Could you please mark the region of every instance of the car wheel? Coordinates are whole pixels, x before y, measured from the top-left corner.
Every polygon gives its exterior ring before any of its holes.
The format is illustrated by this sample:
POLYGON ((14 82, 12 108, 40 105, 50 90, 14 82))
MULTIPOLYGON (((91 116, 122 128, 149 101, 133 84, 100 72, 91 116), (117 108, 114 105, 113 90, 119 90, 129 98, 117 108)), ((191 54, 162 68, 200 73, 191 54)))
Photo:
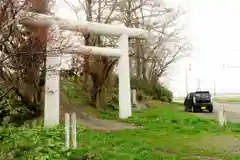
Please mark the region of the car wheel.
POLYGON ((191 111, 194 112, 198 112, 199 110, 194 106, 192 106, 191 111))
POLYGON ((191 112, 195 112, 195 107, 193 105, 191 108, 191 112))
POLYGON ((209 111, 211 114, 213 112, 213 108, 210 108, 209 111))

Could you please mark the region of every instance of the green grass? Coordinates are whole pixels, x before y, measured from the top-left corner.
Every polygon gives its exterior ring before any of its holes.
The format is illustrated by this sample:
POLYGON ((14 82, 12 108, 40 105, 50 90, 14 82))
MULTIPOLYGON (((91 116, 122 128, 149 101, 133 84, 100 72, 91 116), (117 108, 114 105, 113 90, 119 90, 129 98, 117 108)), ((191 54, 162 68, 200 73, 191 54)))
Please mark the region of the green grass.
MULTIPOLYGON (((68 150, 64 149, 64 128, 62 127, 46 130, 37 127, 32 129, 24 128, 0 128, 0 159, 11 159, 28 160, 37 159, 46 160, 44 159, 55 160, 74 159, 79 160, 83 159, 96 160, 197 160, 198 158, 202 160, 217 157, 232 160, 240 159, 238 155, 229 151, 229 139, 240 140, 240 125, 236 124, 229 124, 227 128, 221 129, 216 122, 212 120, 203 119, 190 115, 179 110, 180 105, 172 104, 163 106, 154 102, 153 108, 144 110, 142 112, 134 113, 133 117, 123 121, 133 123, 139 126, 143 126, 143 128, 133 130, 129 130, 107 133, 93 131, 83 128, 78 128, 78 136, 79 148, 75 150, 68 150), (220 142, 208 141, 221 135, 220 142), (227 154, 220 153, 220 150, 226 150, 227 154), (224 137, 228 137, 228 141, 224 141, 224 137)), ((104 119, 117 119, 117 112, 101 114, 104 119)))
POLYGON ((68 104, 81 105, 86 105, 89 100, 89 95, 81 88, 83 88, 83 84, 79 82, 78 84, 73 78, 67 78, 69 79, 65 79, 61 80, 61 95, 62 101, 63 101, 68 104))
POLYGON ((220 102, 240 102, 240 97, 225 97, 221 98, 214 98, 215 101, 220 102))
MULTIPOLYGON (((240 102, 240 96, 236 97, 226 97, 218 98, 214 98, 214 101, 221 102, 240 102)), ((184 97, 175 97, 174 100, 180 101, 184 101, 184 97)))
POLYGON ((183 97, 174 97, 174 100, 180 101, 184 101, 185 98, 183 97))
POLYGON ((172 104, 179 105, 184 105, 184 102, 172 102, 172 104))

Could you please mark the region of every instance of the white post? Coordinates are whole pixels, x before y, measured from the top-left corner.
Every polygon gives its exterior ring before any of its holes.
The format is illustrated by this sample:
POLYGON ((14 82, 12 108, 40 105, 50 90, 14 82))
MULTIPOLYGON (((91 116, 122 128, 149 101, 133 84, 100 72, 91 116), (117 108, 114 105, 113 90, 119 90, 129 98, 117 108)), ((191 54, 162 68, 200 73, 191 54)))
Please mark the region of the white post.
POLYGON ((59 34, 59 30, 58 26, 54 26, 51 28, 49 28, 49 30, 47 44, 47 49, 46 66, 45 87, 45 98, 44 119, 44 125, 45 127, 49 127, 60 124, 59 123, 59 90, 60 66, 61 68, 60 63, 61 65, 59 54, 57 50, 57 39, 53 39, 59 34))
POLYGON ((136 93, 136 89, 132 89, 132 97, 133 105, 136 105, 137 104, 136 93))
POLYGON ((65 144, 66 148, 70 148, 70 117, 69 113, 65 113, 65 144))
POLYGON ((44 119, 44 125, 45 127, 49 127, 60 124, 59 123, 59 80, 60 76, 59 75, 59 71, 46 71, 46 75, 45 94, 45 100, 44 119))
POLYGON ((129 63, 128 44, 128 35, 124 34, 120 36, 119 41, 119 48, 123 55, 119 57, 118 68, 119 88, 119 117, 123 119, 127 118, 131 116, 132 116, 131 99, 130 79, 129 63))
POLYGON ((76 113, 72 113, 71 115, 72 127, 72 144, 73 148, 76 148, 77 147, 76 134, 76 113))
POLYGON ((223 127, 226 125, 226 120, 227 122, 226 117, 226 112, 224 106, 225 105, 220 105, 220 109, 218 114, 218 118, 220 126, 223 127))

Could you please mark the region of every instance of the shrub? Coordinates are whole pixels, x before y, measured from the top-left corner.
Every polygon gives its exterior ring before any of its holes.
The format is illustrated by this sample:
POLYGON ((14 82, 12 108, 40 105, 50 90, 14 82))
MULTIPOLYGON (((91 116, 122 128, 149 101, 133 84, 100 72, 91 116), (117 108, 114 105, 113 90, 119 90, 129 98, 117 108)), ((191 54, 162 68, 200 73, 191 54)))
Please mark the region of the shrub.
POLYGON ((5 92, 4 93, 4 89, 0 89, 0 95, 2 98, 0 101, 0 124, 6 124, 10 123, 15 125, 19 125, 23 124, 25 120, 34 119, 32 118, 40 116, 43 111, 41 106, 28 106, 22 103, 22 101, 18 99, 16 95, 6 96, 2 97, 2 96, 5 92))
POLYGON ((155 90, 157 98, 158 99, 162 101, 171 103, 173 99, 173 95, 171 91, 160 84, 157 84, 155 90))
POLYGON ((118 88, 117 87, 113 87, 112 90, 112 91, 108 99, 107 107, 109 107, 115 110, 118 110, 119 108, 119 99, 118 88))
MULTIPOLYGON (((77 152, 77 150, 69 149, 65 148, 64 141, 64 127, 62 126, 46 129, 40 126, 36 126, 32 128, 28 128, 27 126, 23 126, 19 127, 8 127, 6 128, 0 127, 0 159, 13 160, 33 160, 31 159, 40 160, 70 160, 79 159, 77 160, 86 159, 90 159, 90 158, 94 159, 93 155, 89 158, 90 152, 77 152)), ((77 129, 81 132, 83 131, 83 128, 78 127, 77 129)))
POLYGON ((132 87, 137 89, 138 93, 137 94, 137 99, 140 100, 144 99, 144 95, 146 95, 152 97, 152 99, 159 100, 166 102, 167 102, 171 103, 173 98, 172 92, 161 84, 159 83, 155 85, 150 83, 145 80, 140 79, 135 77, 132 77, 131 81, 131 85, 132 87))
MULTIPOLYGON (((160 100, 162 101, 171 103, 173 98, 172 92, 168 89, 164 87, 164 86, 160 84, 154 85, 150 84, 146 81, 135 77, 132 77, 131 80, 131 86, 132 90, 133 88, 137 90, 137 97, 136 97, 138 101, 153 99, 156 100, 160 100)), ((118 86, 118 79, 116 83, 111 89, 111 94, 109 94, 108 98, 108 102, 107 106, 108 108, 112 108, 114 110, 118 110, 119 108, 119 96, 118 91, 119 93, 118 86)))

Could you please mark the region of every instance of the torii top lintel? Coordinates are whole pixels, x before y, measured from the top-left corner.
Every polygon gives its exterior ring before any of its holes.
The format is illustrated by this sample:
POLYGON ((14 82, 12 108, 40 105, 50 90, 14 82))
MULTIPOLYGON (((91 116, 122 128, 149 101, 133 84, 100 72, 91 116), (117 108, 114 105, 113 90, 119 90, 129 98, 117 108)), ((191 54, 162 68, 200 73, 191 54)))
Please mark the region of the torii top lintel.
POLYGON ((137 28, 127 28, 126 26, 120 25, 122 26, 116 25, 106 24, 93 22, 77 20, 73 21, 74 20, 68 20, 64 19, 54 16, 36 13, 30 12, 23 14, 24 16, 20 18, 19 22, 23 24, 35 25, 42 26, 47 26, 58 25, 60 29, 65 30, 81 32, 81 33, 92 32, 98 34, 106 35, 111 36, 120 36, 124 34, 126 34, 130 37, 143 38, 149 40, 152 35, 149 31, 137 28))

